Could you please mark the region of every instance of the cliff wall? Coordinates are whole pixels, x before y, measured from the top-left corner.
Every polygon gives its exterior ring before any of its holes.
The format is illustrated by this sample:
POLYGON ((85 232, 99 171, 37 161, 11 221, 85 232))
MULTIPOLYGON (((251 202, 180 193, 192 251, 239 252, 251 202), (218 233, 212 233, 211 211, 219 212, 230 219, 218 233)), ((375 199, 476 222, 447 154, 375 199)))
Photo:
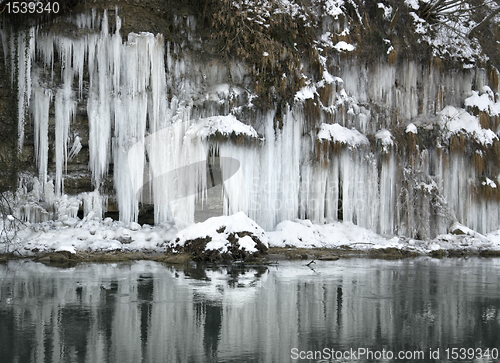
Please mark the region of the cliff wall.
POLYGON ((499 83, 495 22, 496 8, 480 8, 491 25, 482 28, 482 36, 474 36, 481 21, 458 7, 459 20, 439 12, 426 16, 425 3, 395 1, 366 6, 352 1, 331 1, 303 4, 275 2, 202 2, 120 1, 116 2, 76 2, 62 14, 23 25, 21 21, 4 16, 2 23, 3 74, 10 74, 10 83, 3 80, 1 107, 5 138, 1 152, 5 181, 17 173, 19 215, 32 222, 53 218, 109 214, 127 222, 147 217, 159 225, 177 219, 191 224, 200 209, 217 204, 226 215, 242 210, 268 230, 284 219, 305 218, 318 222, 344 220, 383 233, 426 239, 447 231, 456 221, 482 233, 500 228, 498 181, 499 83), (437 21, 455 21, 466 37, 436 26, 437 21))

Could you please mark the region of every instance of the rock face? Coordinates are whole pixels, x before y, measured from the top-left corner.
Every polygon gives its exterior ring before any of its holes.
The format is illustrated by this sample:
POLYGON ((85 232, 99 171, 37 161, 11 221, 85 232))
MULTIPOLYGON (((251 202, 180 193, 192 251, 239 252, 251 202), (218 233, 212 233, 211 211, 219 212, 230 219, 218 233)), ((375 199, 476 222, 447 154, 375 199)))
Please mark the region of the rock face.
MULTIPOLYGON (((236 21, 210 1, 201 8, 197 2, 121 1, 92 3, 75 2, 73 12, 49 21, 38 28, 2 28, 3 74, 12 73, 13 92, 7 82, 1 83, 0 115, 6 123, 0 155, 1 180, 12 180, 17 171, 8 162, 18 159, 19 193, 16 201, 19 217, 31 221, 93 215, 101 218, 105 212, 129 224, 145 216, 155 223, 191 223, 215 186, 222 189, 209 199, 226 215, 243 212, 268 231, 284 220, 307 219, 320 223, 337 220, 348 221, 382 234, 426 239, 445 232, 455 221, 481 233, 500 228, 500 195, 497 187, 500 170, 497 160, 500 144, 497 136, 500 112, 498 73, 476 43, 470 45, 469 59, 463 53, 453 55, 454 69, 440 52, 449 49, 432 41, 436 35, 428 34, 425 56, 418 54, 420 42, 404 43, 405 20, 413 19, 409 7, 401 2, 401 10, 388 22, 389 10, 339 7, 315 0, 314 13, 300 6, 296 12, 278 12, 274 3, 263 3, 270 12, 250 15, 242 21, 251 22, 248 35, 237 33, 241 49, 232 43, 220 49, 225 34, 217 17, 236 21), (255 19, 272 20, 286 28, 296 20, 298 29, 289 29, 289 40, 278 28, 269 39, 264 26, 255 25, 255 19), (362 9, 375 29, 385 32, 379 43, 363 40, 362 9), (207 16, 215 5, 216 21, 207 23, 207 16)), ((235 234, 225 236, 232 249, 242 242, 257 241, 251 236, 235 234)), ((205 258, 203 246, 214 241, 192 239, 191 245, 205 258)), ((226 32, 236 31, 235 25, 228 21, 226 32)))

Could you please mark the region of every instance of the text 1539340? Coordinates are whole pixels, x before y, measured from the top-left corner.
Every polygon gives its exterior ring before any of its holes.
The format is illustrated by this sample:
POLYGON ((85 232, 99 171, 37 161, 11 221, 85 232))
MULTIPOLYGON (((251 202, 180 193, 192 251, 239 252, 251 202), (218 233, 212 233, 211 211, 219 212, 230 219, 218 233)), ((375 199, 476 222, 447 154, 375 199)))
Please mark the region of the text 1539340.
POLYGON ((32 1, 29 2, 8 2, 5 6, 4 11, 9 14, 31 14, 54 13, 58 13, 60 9, 59 2, 50 2, 32 1))

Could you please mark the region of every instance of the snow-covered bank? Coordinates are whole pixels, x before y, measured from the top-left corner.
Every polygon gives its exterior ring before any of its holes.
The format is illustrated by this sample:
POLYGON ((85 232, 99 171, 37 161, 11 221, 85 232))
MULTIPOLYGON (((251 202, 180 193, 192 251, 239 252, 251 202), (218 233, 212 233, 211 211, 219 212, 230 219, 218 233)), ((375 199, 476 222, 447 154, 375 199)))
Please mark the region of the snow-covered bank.
POLYGON ((102 221, 73 218, 62 221, 51 221, 35 224, 27 224, 11 242, 1 241, 0 246, 0 254, 10 253, 18 257, 32 257, 54 252, 66 251, 72 254, 79 253, 138 252, 153 254, 177 253, 181 252, 192 253, 194 258, 214 260, 221 258, 243 259, 245 256, 262 255, 268 247, 322 249, 339 249, 366 252, 387 249, 398 250, 415 254, 435 254, 441 252, 442 256, 449 252, 463 252, 469 254, 479 254, 492 251, 500 253, 500 230, 484 235, 478 233, 457 223, 450 228, 451 233, 440 235, 432 240, 418 240, 393 236, 383 236, 348 222, 335 222, 327 224, 314 224, 308 220, 285 221, 279 224, 274 231, 265 231, 252 220, 240 212, 231 216, 213 217, 204 222, 193 224, 178 232, 175 225, 153 226, 113 221, 108 218, 102 221), (198 253, 184 248, 194 241, 203 241, 203 246, 197 246, 198 253))

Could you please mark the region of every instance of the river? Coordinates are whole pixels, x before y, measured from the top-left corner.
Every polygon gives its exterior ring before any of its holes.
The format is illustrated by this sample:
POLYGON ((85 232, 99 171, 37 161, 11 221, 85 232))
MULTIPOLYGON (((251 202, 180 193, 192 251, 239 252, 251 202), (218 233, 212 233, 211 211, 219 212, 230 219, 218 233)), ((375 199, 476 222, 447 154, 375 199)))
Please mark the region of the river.
POLYGON ((308 266, 302 261, 284 261, 268 266, 207 266, 193 263, 185 267, 169 266, 149 261, 108 264, 83 264, 70 268, 56 268, 27 260, 13 261, 0 265, 0 355, 2 362, 87 362, 91 363, 110 362, 126 363, 151 362, 439 362, 444 361, 497 362, 500 345, 500 260, 475 258, 447 259, 418 258, 392 261, 354 258, 320 262, 308 266))

